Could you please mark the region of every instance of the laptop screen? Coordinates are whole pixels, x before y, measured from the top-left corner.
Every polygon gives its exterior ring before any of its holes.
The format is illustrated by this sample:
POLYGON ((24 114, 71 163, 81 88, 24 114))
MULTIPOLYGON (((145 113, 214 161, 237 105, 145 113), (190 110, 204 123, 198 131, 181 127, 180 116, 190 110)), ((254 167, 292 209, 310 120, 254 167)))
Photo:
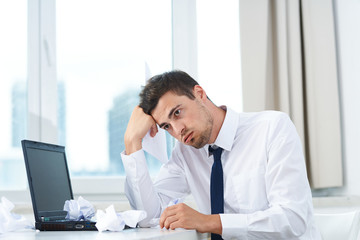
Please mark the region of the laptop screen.
POLYGON ((29 183, 33 198, 34 210, 37 209, 37 212, 45 212, 62 211, 66 200, 72 199, 72 193, 65 155, 64 147, 54 145, 23 141, 26 149, 24 152, 29 178, 29 183))

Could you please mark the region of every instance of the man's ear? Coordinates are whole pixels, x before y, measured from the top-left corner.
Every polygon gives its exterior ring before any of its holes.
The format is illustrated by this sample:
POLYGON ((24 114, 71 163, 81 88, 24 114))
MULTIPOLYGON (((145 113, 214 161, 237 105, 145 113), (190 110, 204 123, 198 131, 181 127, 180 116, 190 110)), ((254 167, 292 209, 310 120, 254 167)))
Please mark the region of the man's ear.
POLYGON ((198 85, 195 85, 193 89, 193 93, 195 97, 196 98, 203 100, 207 99, 207 97, 206 93, 202 87, 198 85))

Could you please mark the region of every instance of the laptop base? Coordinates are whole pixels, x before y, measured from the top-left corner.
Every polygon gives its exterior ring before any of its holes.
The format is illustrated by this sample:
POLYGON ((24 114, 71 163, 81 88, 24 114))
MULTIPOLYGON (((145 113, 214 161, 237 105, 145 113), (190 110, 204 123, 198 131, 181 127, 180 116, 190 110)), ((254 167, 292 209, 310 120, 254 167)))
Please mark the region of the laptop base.
POLYGON ((35 228, 41 231, 75 231, 90 230, 94 230, 96 231, 97 229, 95 225, 96 224, 95 222, 81 221, 70 221, 66 222, 36 222, 35 224, 35 228))

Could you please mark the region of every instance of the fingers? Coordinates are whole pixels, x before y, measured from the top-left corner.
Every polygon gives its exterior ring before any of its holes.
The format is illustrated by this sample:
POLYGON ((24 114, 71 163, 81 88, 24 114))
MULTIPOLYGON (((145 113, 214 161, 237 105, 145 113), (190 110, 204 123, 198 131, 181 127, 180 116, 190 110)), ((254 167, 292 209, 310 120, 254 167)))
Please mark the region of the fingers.
POLYGON ((176 226, 175 226, 177 221, 179 220, 177 216, 178 215, 175 215, 167 217, 164 223, 164 227, 167 229, 169 229, 169 228, 173 230, 174 230, 176 226))
POLYGON ((167 219, 168 218, 172 216, 176 215, 176 211, 175 207, 176 205, 172 206, 171 206, 165 209, 160 218, 159 225, 160 223, 160 228, 163 228, 165 226, 165 222, 167 219))

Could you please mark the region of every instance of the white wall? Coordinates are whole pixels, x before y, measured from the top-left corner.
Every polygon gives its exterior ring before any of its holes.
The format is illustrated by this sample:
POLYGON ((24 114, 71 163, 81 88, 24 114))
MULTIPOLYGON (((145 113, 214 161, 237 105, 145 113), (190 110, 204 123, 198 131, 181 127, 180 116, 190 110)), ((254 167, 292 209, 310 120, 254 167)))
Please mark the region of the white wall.
MULTIPOLYGON (((331 195, 360 195, 360 106, 360 0, 334 0, 336 21, 339 73, 339 81, 341 105, 343 140, 343 150, 344 188, 325 190, 326 194, 331 195)), ((329 137, 332 135, 329 132, 329 137)))

